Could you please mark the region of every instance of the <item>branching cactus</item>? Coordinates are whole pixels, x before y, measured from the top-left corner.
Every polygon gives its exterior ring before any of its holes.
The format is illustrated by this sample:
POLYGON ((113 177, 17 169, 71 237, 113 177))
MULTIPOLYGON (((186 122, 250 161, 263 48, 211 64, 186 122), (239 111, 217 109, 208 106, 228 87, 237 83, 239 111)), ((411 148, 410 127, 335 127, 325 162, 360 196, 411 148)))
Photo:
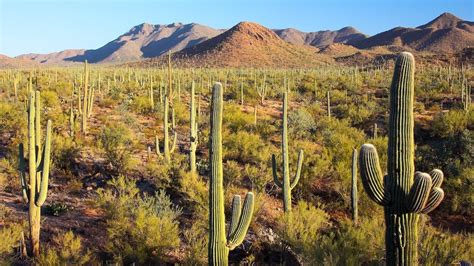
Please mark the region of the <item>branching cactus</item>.
POLYGON ((254 196, 252 192, 248 192, 244 201, 243 208, 241 208, 241 199, 239 195, 234 196, 233 202, 231 223, 227 235, 225 231, 224 194, 223 181, 222 150, 222 128, 223 106, 223 89, 221 83, 216 83, 213 87, 211 105, 211 113, 210 122, 211 126, 210 147, 210 172, 209 207, 209 229, 208 265, 228 265, 228 257, 229 251, 234 249, 242 243, 245 237, 253 215, 254 201, 254 196))
POLYGON ((47 198, 50 163, 51 139, 51 132, 52 122, 48 119, 44 146, 41 148, 40 108, 40 91, 30 91, 29 99, 28 118, 28 163, 26 161, 23 143, 19 145, 19 162, 20 182, 22 190, 22 197, 29 207, 29 222, 31 250, 30 254, 37 257, 40 253, 40 233, 41 207, 47 198), (27 181, 27 174, 29 179, 29 184, 27 181))
POLYGON ((198 124, 196 118, 196 114, 195 93, 195 84, 193 80, 191 88, 191 93, 190 98, 191 96, 190 109, 190 156, 189 154, 190 160, 190 171, 192 174, 196 174, 196 151, 198 143, 198 124))
POLYGON ((79 92, 79 103, 80 109, 79 111, 82 116, 82 124, 81 129, 83 134, 87 134, 87 119, 91 116, 93 104, 94 94, 94 88, 93 86, 89 84, 89 79, 90 73, 87 60, 86 60, 84 64, 84 90, 82 102, 82 107, 81 104, 81 96, 79 92))
POLYGON ((386 227, 385 239, 386 247, 386 257, 387 265, 417 265, 417 227, 419 213, 428 213, 437 207, 441 202, 444 196, 444 192, 440 187, 443 180, 443 174, 440 170, 436 169, 429 174, 414 171, 414 119, 413 112, 414 90, 414 74, 415 62, 412 54, 405 52, 400 54, 396 62, 390 93, 390 107, 388 157, 388 173, 384 178, 380 167, 377 152, 374 146, 370 144, 364 144, 361 149, 359 161, 361 174, 364 187, 370 198, 380 205, 384 206, 386 227))
POLYGON ((272 156, 272 166, 273 178, 276 185, 282 188, 283 194, 284 207, 284 211, 287 212, 291 211, 291 193, 292 189, 296 186, 300 178, 303 159, 303 150, 300 150, 298 158, 298 164, 296 174, 292 182, 290 183, 289 163, 288 148, 288 125, 287 118, 288 92, 284 92, 283 107, 282 139, 282 145, 283 167, 282 177, 283 181, 279 181, 278 174, 276 158, 274 154, 272 156))

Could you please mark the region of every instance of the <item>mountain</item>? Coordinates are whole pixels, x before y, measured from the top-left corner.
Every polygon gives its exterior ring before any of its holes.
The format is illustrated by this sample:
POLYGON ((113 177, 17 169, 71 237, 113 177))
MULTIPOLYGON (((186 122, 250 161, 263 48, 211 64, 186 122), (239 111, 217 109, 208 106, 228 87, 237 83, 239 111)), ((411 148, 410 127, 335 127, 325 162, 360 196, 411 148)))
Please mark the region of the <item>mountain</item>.
POLYGON ((241 22, 223 33, 215 37, 194 46, 184 49, 176 54, 175 58, 184 63, 203 66, 247 67, 277 67, 308 66, 330 61, 329 57, 322 56, 317 54, 318 49, 310 46, 295 45, 286 42, 271 30, 266 28, 259 24, 251 22, 241 22))
POLYGON ((339 30, 333 31, 325 30, 327 31, 307 32, 303 32, 293 28, 281 29, 273 30, 277 35, 284 40, 293 44, 297 44, 302 45, 304 44, 314 46, 320 48, 330 45, 334 43, 347 43, 351 41, 356 41, 361 40, 367 38, 367 35, 364 34, 352 27, 345 27, 339 30))
POLYGON ((0 54, 0 69, 11 68, 21 68, 36 67, 37 64, 33 62, 33 63, 29 60, 18 58, 12 58, 2 54, 0 54))
POLYGON ((457 52, 465 48, 474 46, 474 22, 465 21, 449 13, 443 13, 435 19, 424 25, 415 28, 397 27, 392 29, 375 35, 365 39, 349 41, 348 43, 358 48, 363 49, 379 46, 390 46, 407 47, 419 51, 423 51, 447 53, 452 53, 457 52))
POLYGON ((82 62, 87 59, 90 63, 110 63, 134 61, 152 57, 159 56, 169 51, 178 51, 184 48, 200 43, 221 33, 222 31, 198 24, 193 23, 189 24, 174 23, 167 25, 155 25, 144 23, 134 27, 124 34, 103 46, 97 49, 89 50, 68 50, 56 53, 46 54, 30 54, 18 56, 21 58, 26 59, 45 64, 57 64, 71 62, 82 62))

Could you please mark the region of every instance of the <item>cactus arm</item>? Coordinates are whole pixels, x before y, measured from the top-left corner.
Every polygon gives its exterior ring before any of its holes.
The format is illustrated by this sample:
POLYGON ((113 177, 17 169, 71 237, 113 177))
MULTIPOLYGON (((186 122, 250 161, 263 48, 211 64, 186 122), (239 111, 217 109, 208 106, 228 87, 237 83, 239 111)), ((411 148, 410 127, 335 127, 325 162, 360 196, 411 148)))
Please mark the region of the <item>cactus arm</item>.
POLYGON ((431 191, 428 198, 427 202, 424 208, 421 212, 422 213, 426 214, 432 211, 437 207, 438 207, 444 198, 444 192, 441 188, 437 187, 433 187, 431 191))
POLYGON ((278 177, 277 168, 276 158, 274 154, 272 156, 272 168, 273 178, 276 185, 281 188, 283 187, 283 184, 279 181, 278 177))
POLYGON ((155 144, 156 154, 161 157, 162 157, 162 155, 160 151, 159 143, 159 139, 158 135, 155 135, 155 144))
POLYGON ((429 196, 432 183, 431 177, 427 173, 415 172, 415 178, 414 183, 411 188, 408 196, 406 206, 409 212, 414 212, 418 213, 424 208, 429 196))
POLYGON ((438 169, 435 169, 430 172, 431 179, 432 177, 432 183, 433 187, 440 187, 443 181, 444 177, 444 175, 442 171, 438 169))
POLYGON ((171 146, 170 153, 173 153, 176 147, 177 139, 177 135, 175 119, 175 115, 174 108, 172 108, 172 123, 173 137, 173 141, 171 146))
POLYGON ((232 213, 230 225, 227 237, 229 240, 231 237, 235 232, 237 228, 238 223, 241 215, 241 199, 240 195, 234 195, 234 197, 232 203, 232 213))
POLYGON ((24 147, 22 143, 20 143, 19 146, 19 165, 20 179, 20 183, 22 190, 22 197, 25 203, 28 203, 29 188, 26 179, 26 174, 25 176, 26 170, 26 162, 24 156, 24 147))
POLYGON ((293 189, 297 184, 300 178, 301 174, 302 165, 304 156, 303 151, 304 150, 300 150, 298 158, 298 162, 297 171, 295 175, 294 179, 290 186, 290 189, 293 189))
POLYGON ((234 233, 229 238, 227 243, 227 247, 231 250, 240 245, 244 240, 246 235, 253 215, 254 203, 254 196, 252 192, 248 192, 245 198, 244 202, 244 206, 237 226, 234 233))
POLYGON ((360 172, 362 179, 362 183, 370 198, 378 204, 384 206, 389 204, 390 200, 390 196, 387 190, 384 188, 382 174, 376 149, 372 144, 364 144, 361 148, 359 158, 359 164, 360 172))
POLYGON ((47 130, 45 144, 43 152, 44 152, 42 164, 42 176, 40 186, 39 194, 37 199, 35 203, 37 207, 41 207, 45 201, 47 196, 48 187, 49 181, 49 170, 50 162, 51 140, 51 127, 52 123, 51 120, 48 120, 47 125, 47 130))

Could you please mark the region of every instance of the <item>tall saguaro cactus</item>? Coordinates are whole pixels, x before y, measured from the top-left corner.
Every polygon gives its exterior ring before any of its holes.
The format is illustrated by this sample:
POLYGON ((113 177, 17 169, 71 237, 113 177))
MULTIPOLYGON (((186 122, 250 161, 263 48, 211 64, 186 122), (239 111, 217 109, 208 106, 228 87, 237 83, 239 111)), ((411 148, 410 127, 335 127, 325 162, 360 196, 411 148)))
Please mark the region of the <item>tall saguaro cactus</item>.
POLYGON ((81 130, 83 134, 87 134, 87 120, 90 116, 92 112, 93 103, 94 95, 94 88, 89 83, 89 76, 90 76, 87 59, 84 64, 84 93, 81 107, 81 96, 79 91, 79 99, 80 113, 82 116, 82 123, 81 130))
POLYGON ((190 156, 189 154, 190 160, 190 170, 192 174, 196 174, 196 152, 198 141, 198 124, 196 118, 196 114, 195 93, 195 85, 194 80, 192 83, 191 89, 190 116, 190 156))
POLYGON ((29 99, 28 118, 28 168, 27 170, 24 154, 24 144, 19 144, 19 162, 20 182, 22 189, 22 195, 24 200, 29 206, 29 223, 31 250, 30 252, 32 256, 38 256, 40 253, 40 233, 41 207, 45 201, 47 196, 50 164, 51 138, 51 132, 52 122, 48 119, 44 146, 41 148, 40 107, 40 91, 30 91, 29 99), (28 173, 29 185, 26 176, 28 173))
POLYGON ((387 175, 383 177, 375 147, 370 144, 364 144, 360 151, 360 170, 364 187, 370 198, 380 205, 384 206, 386 229, 385 237, 387 265, 417 265, 417 228, 419 213, 428 213, 437 207, 441 202, 444 196, 444 192, 440 187, 443 180, 443 174, 440 170, 436 169, 429 174, 415 171, 414 158, 414 118, 413 113, 414 91, 414 76, 415 62, 412 54, 405 52, 400 54, 396 61, 390 94, 389 141, 388 152, 387 175))
POLYGON ((357 151, 358 150, 354 149, 352 155, 352 165, 351 192, 351 203, 352 215, 352 219, 354 223, 357 223, 358 219, 358 199, 357 178, 357 151))
POLYGON ((232 216, 228 233, 226 236, 225 229, 224 196, 223 181, 222 150, 222 128, 223 106, 223 89, 221 83, 217 83, 213 86, 211 104, 211 112, 210 123, 211 127, 210 146, 210 172, 209 207, 209 229, 208 265, 228 265, 228 255, 230 250, 232 250, 243 242, 252 218, 254 205, 254 197, 252 192, 248 192, 245 198, 243 209, 241 207, 241 196, 235 195, 233 199, 232 216))
POLYGON ((282 174, 283 182, 280 181, 278 177, 277 168, 276 158, 274 154, 272 156, 272 166, 273 178, 276 185, 283 189, 283 193, 284 208, 285 212, 291 211, 291 191, 297 184, 300 178, 303 159, 303 150, 299 150, 298 163, 297 170, 294 179, 290 184, 289 162, 288 151, 288 125, 287 118, 288 92, 284 91, 283 108, 283 112, 282 135, 282 146, 283 166, 283 170, 282 174))

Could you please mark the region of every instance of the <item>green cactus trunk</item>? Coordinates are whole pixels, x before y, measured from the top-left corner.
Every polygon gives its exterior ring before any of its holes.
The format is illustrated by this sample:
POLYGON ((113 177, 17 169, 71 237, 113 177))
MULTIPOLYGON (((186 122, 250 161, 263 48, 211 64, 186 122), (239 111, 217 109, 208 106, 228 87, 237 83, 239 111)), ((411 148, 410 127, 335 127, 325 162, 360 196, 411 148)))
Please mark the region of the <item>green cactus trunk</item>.
POLYGON ((198 125, 196 119, 195 93, 195 84, 193 80, 191 88, 191 93, 190 98, 191 96, 190 109, 190 156, 189 154, 190 160, 190 171, 192 174, 196 174, 197 170, 196 169, 196 152, 198 141, 198 125))
POLYGON ((288 125, 287 118, 288 92, 284 92, 283 106, 282 131, 282 147, 283 165, 283 169, 282 173, 283 183, 278 178, 276 158, 275 155, 272 155, 272 169, 274 181, 276 185, 282 188, 283 195, 284 211, 287 212, 291 211, 291 193, 292 189, 296 186, 300 178, 303 158, 303 150, 300 150, 298 158, 298 162, 297 171, 295 176, 292 182, 290 183, 289 163, 288 150, 288 125))
POLYGON ((81 130, 82 128, 82 133, 85 134, 87 133, 87 124, 88 108, 89 86, 88 82, 89 78, 88 69, 88 63, 86 59, 84 66, 84 90, 83 105, 81 115, 82 113, 82 125, 81 130))
POLYGON ((243 241, 247 232, 253 213, 254 197, 252 192, 248 192, 245 198, 243 209, 241 207, 241 201, 240 196, 236 195, 233 200, 232 218, 227 237, 225 231, 224 193, 223 182, 222 149, 222 128, 223 106, 223 89, 221 83, 216 83, 213 87, 211 103, 211 110, 210 123, 211 127, 210 146, 210 169, 209 210, 209 229, 208 265, 223 265, 225 266, 229 264, 228 259, 229 251, 240 245, 243 241))
POLYGON ((330 91, 327 91, 327 112, 328 118, 331 118, 331 113, 330 98, 330 91))
POLYGON ((419 172, 415 173, 414 160, 414 120, 413 113, 414 91, 414 57, 409 53, 404 52, 399 55, 395 67, 390 94, 390 116, 389 121, 388 172, 386 178, 382 178, 382 171, 380 167, 377 152, 374 146, 370 144, 363 144, 360 153, 360 169, 364 187, 370 198, 384 207, 386 227, 385 237, 387 265, 418 265, 417 248, 417 231, 418 213, 428 213, 438 206, 444 197, 444 193, 440 186, 443 179, 442 171, 435 169, 429 174, 419 172))
POLYGON ((51 143, 51 120, 48 119, 45 142, 41 150, 40 105, 40 91, 30 91, 29 101, 28 122, 28 172, 26 169, 26 163, 24 155, 24 148, 23 144, 19 144, 19 162, 20 182, 22 189, 23 200, 29 204, 29 219, 31 256, 39 256, 40 252, 40 233, 41 207, 46 199, 47 195, 49 174, 51 143), (29 179, 29 186, 26 177, 27 172, 29 179))
POLYGON ((355 149, 353 150, 352 159, 352 177, 351 198, 352 218, 353 222, 357 224, 358 218, 358 203, 357 176, 357 150, 355 149))

